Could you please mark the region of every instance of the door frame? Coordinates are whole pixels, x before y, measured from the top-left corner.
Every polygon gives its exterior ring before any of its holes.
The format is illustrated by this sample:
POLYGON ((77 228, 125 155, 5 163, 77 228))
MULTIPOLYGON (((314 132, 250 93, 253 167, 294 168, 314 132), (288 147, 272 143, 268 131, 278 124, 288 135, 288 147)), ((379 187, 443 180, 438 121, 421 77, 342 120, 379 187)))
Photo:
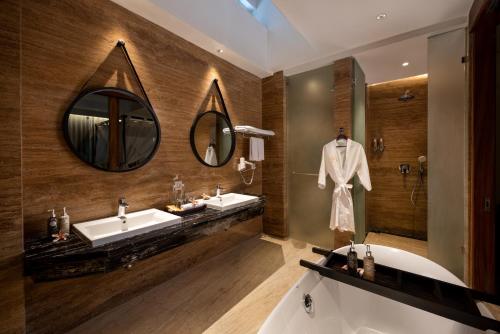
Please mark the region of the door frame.
POLYGON ((469 97, 470 118, 469 123, 469 147, 470 151, 469 162, 469 235, 468 246, 469 250, 468 267, 468 275, 471 287, 495 294, 496 261, 495 226, 495 149, 496 130, 495 126, 496 112, 496 27, 500 17, 496 9, 498 0, 476 0, 471 8, 469 15, 469 97))

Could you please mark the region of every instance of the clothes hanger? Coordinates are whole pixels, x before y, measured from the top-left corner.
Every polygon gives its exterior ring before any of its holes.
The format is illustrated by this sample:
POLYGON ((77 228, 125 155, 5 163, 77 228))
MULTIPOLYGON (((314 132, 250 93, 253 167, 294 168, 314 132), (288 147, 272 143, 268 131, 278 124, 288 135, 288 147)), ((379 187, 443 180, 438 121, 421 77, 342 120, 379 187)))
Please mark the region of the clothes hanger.
POLYGON ((341 140, 344 140, 346 143, 342 145, 342 144, 335 146, 338 147, 347 147, 347 140, 348 138, 344 133, 344 128, 342 127, 340 128, 339 129, 339 133, 336 139, 337 142, 341 140))

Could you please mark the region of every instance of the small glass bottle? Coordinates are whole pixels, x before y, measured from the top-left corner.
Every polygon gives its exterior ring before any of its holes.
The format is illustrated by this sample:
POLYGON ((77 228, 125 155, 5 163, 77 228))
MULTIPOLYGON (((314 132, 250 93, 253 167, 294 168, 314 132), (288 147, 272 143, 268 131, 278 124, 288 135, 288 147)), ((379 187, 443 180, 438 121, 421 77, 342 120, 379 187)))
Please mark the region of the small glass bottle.
POLYGON ((47 235, 50 239, 51 238, 59 233, 57 217, 56 218, 55 210, 53 209, 47 211, 52 213, 48 220, 47 225, 47 235))
POLYGON ((348 254, 347 252, 347 260, 348 270, 349 274, 356 276, 357 274, 358 264, 357 257, 357 253, 354 246, 354 241, 350 240, 351 244, 348 254))
POLYGON ((366 245, 366 254, 364 258, 363 259, 363 278, 372 281, 375 279, 375 265, 374 258, 370 249, 370 245, 366 245))

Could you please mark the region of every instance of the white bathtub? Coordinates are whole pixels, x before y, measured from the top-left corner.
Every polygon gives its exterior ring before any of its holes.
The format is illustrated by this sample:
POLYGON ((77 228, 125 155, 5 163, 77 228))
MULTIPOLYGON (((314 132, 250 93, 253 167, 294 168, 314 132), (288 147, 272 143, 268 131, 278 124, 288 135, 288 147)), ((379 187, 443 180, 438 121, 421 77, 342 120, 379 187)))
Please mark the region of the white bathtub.
MULTIPOLYGON (((306 333, 317 334, 327 333, 332 334, 423 334, 447 334, 486 333, 479 330, 436 315, 392 300, 321 276, 314 271, 308 271, 283 298, 264 323, 258 334, 302 334, 306 333), (306 313, 303 304, 303 294, 310 294, 313 300, 313 309, 311 313, 306 313)), ((464 286, 463 282, 444 268, 426 258, 398 249, 382 246, 373 245, 371 248, 376 262, 382 264, 459 285, 464 286)), ((356 245, 356 250, 360 258, 365 251, 365 245, 356 245)), ((335 251, 345 254, 349 247, 344 247, 335 251)))

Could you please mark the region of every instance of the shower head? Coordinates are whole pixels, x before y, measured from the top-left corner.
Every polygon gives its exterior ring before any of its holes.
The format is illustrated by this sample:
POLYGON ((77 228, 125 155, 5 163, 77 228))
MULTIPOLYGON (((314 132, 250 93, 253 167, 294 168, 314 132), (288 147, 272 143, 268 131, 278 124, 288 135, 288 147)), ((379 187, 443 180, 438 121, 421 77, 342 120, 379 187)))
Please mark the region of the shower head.
POLYGON ((418 158, 418 162, 421 163, 427 162, 425 161, 427 160, 426 156, 419 156, 418 158))
POLYGON ((410 100, 414 98, 414 94, 413 96, 410 92, 410 90, 406 90, 403 95, 402 95, 397 99, 400 101, 406 101, 410 100))

